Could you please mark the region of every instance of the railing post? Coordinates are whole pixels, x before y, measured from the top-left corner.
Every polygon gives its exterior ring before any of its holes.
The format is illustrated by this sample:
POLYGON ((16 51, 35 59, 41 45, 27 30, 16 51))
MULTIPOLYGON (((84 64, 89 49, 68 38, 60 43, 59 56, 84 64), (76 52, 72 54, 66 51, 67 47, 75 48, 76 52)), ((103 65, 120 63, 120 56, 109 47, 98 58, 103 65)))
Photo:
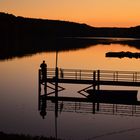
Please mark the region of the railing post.
MULTIPOLYGON (((100 70, 98 70, 97 73, 97 94, 99 94, 100 88, 100 70)), ((100 105, 99 101, 98 103, 98 97, 97 100, 97 111, 99 111, 100 105)), ((99 95, 96 96, 99 97, 99 95)))
POLYGON ((44 87, 45 96, 47 96, 47 69, 46 67, 46 72, 45 76, 44 87))
POLYGON ((115 81, 115 72, 113 72, 113 81, 115 81))
POLYGON ((80 71, 80 81, 81 79, 81 69, 80 71))
POLYGON ((137 72, 135 72, 135 82, 137 82, 137 72))
POLYGON ((95 94, 95 90, 96 88, 95 89, 96 85, 96 71, 93 71, 93 90, 95 94))
POLYGON ((116 81, 118 81, 118 71, 116 71, 116 81))
POLYGON ((58 67, 56 67, 55 72, 55 96, 57 100, 58 97, 58 67))
POLYGON ((98 70, 97 73, 97 83, 98 81, 97 88, 98 92, 100 89, 100 70, 98 70))
POLYGON ((133 73, 133 82, 135 82, 135 73, 133 73))
POLYGON ((75 73, 76 81, 77 79, 77 70, 75 73))

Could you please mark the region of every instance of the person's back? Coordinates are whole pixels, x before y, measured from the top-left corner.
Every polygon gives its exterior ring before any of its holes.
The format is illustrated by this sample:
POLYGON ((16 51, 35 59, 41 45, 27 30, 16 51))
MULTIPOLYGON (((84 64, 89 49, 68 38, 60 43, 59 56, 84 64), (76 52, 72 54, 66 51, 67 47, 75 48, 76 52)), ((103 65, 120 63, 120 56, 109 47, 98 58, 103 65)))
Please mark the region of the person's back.
POLYGON ((43 71, 44 68, 45 70, 47 66, 44 60, 43 62, 40 66, 43 71))
POLYGON ((44 60, 43 63, 40 65, 42 73, 42 80, 44 81, 46 78, 47 65, 44 60))

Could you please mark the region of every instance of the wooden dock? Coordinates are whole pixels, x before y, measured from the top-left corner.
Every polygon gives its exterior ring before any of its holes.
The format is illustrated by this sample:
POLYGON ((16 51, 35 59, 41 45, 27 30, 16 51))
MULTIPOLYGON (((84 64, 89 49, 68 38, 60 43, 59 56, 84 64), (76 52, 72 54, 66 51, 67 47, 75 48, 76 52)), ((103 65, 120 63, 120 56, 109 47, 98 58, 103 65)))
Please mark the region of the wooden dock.
MULTIPOLYGON (((58 96, 58 92, 59 92, 66 89, 61 86, 60 87, 60 83, 67 84, 84 84, 89 86, 76 92, 87 98, 89 94, 88 91, 91 90, 92 90, 94 94, 96 91, 100 91, 100 86, 104 85, 117 86, 128 86, 139 87, 140 85, 140 72, 132 71, 120 71, 102 70, 89 70, 71 69, 60 69, 56 67, 57 68, 47 68, 44 76, 41 69, 39 69, 39 94, 42 95, 41 90, 42 84, 44 87, 44 93, 42 94, 49 95, 55 94, 56 99, 58 96), (52 92, 48 92, 48 88, 52 90, 52 92)), ((118 96, 121 96, 119 93, 118 96)))
MULTIPOLYGON (((132 71, 120 71, 102 70, 88 70, 70 69, 58 69, 58 71, 57 76, 58 74, 57 81, 58 83, 62 83, 79 84, 87 84, 102 85, 127 86, 140 86, 140 72, 132 71)), ((56 69, 52 68, 47 68, 46 81, 47 82, 56 82, 56 69)), ((39 73, 40 81, 41 79, 41 70, 38 71, 40 71, 39 73)), ((45 82, 44 80, 43 82, 45 82)))
MULTIPOLYGON (((38 82, 39 80, 39 92, 38 96, 39 102, 38 106, 40 111, 42 111, 40 113, 43 117, 46 114, 47 100, 50 100, 56 104, 56 108, 58 107, 58 103, 66 101, 67 102, 78 102, 89 103, 93 104, 92 112, 95 113, 95 105, 97 102, 97 110, 99 110, 99 103, 103 103, 112 104, 114 107, 114 104, 120 104, 132 106, 139 106, 140 104, 140 103, 137 99, 137 92, 136 90, 128 91, 130 90, 120 91, 103 91, 99 88, 103 85, 116 86, 124 86, 139 87, 140 85, 140 72, 134 71, 122 71, 100 70, 91 70, 69 69, 60 69, 56 67, 57 68, 47 68, 45 73, 46 75, 44 76, 41 69, 39 69, 38 82), (83 84, 88 85, 87 87, 76 92, 82 95, 82 97, 76 97, 58 96, 59 92, 66 89, 61 85, 64 84, 83 84), (92 98, 89 98, 89 95, 91 95, 92 98), (49 89, 51 89, 51 93, 50 91, 49 89), (95 98, 95 94, 97 95, 95 98), (43 91, 42 89, 43 86, 43 91), (128 97, 127 95, 128 92, 128 97)), ((132 114, 133 114, 135 110, 132 110, 132 114)), ((57 115, 58 114, 56 110, 56 117, 57 115)))

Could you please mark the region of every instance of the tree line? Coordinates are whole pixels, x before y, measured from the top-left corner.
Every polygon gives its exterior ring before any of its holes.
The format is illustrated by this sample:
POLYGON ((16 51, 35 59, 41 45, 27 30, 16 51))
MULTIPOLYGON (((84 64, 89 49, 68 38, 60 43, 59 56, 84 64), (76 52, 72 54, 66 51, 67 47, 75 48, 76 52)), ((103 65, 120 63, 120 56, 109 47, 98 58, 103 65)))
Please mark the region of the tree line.
POLYGON ((33 38, 50 38, 69 37, 86 37, 90 36, 95 37, 127 37, 140 38, 140 26, 132 27, 128 28, 124 28, 102 27, 101 28, 97 27, 92 27, 86 24, 82 24, 73 22, 56 20, 41 19, 29 18, 17 16, 11 14, 5 13, 0 12, 0 39, 14 39, 33 38))

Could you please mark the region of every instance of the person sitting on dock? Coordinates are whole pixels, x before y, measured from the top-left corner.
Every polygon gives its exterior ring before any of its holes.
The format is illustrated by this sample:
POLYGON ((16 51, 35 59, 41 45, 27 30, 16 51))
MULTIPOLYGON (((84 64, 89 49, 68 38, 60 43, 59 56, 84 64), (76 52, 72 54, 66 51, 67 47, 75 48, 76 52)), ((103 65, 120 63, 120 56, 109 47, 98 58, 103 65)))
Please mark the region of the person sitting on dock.
POLYGON ((45 81, 46 77, 46 76, 47 72, 46 74, 47 70, 47 63, 46 65, 45 60, 42 61, 44 62, 40 65, 42 74, 42 81, 45 81))

